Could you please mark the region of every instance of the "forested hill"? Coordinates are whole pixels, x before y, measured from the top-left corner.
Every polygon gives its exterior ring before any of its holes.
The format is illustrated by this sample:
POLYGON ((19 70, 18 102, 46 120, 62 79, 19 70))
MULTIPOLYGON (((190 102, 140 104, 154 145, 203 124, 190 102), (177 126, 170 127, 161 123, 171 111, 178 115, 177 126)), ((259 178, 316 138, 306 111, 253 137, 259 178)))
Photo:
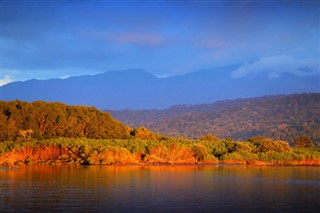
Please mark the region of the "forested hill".
POLYGON ((154 132, 170 136, 181 136, 191 138, 197 138, 209 133, 221 138, 247 139, 253 136, 260 135, 277 139, 285 140, 292 144, 294 139, 303 135, 310 137, 314 143, 320 142, 320 93, 311 93, 309 94, 281 95, 255 98, 221 101, 215 102, 211 104, 195 105, 185 105, 175 106, 165 110, 117 111, 109 111, 113 116, 126 124, 133 126, 144 126, 154 132))
POLYGON ((133 129, 112 118, 109 113, 100 111, 94 107, 76 106, 70 106, 57 102, 51 103, 49 102, 37 101, 30 103, 16 100, 9 102, 0 101, 0 141, 18 141, 27 140, 32 138, 41 139, 62 137, 77 138, 92 138, 117 139, 140 138, 156 139, 158 136, 143 128, 133 129))

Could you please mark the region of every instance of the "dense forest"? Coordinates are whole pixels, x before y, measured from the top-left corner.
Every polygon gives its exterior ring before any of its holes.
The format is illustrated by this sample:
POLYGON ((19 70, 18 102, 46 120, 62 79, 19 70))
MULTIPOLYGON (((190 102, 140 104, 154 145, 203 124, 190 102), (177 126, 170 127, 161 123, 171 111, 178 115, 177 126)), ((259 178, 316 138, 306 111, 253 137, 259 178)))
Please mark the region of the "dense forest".
POLYGON ((150 110, 132 111, 128 110, 120 111, 109 111, 115 118, 128 125, 135 127, 144 126, 154 132, 168 136, 179 137, 186 137, 192 139, 200 137, 207 134, 212 134, 220 138, 233 138, 237 140, 244 140, 254 136, 261 135, 278 140, 283 140, 288 141, 292 146, 295 139, 303 136, 307 136, 316 144, 320 142, 320 93, 312 93, 308 94, 282 95, 245 99, 219 101, 211 104, 195 105, 185 105, 175 106, 165 110, 150 110))
POLYGON ((94 107, 76 106, 70 106, 57 102, 51 103, 49 102, 37 101, 30 103, 16 100, 9 102, 0 101, 0 141, 22 141, 33 138, 36 139, 45 139, 62 137, 75 138, 83 138, 106 139, 110 138, 115 139, 142 138, 156 139, 158 136, 144 128, 133 129, 124 125, 111 117, 109 113, 100 111, 94 107))
MULTIPOLYGON (((105 165, 116 164, 157 164, 161 163, 170 164, 213 164, 217 163, 263 165, 320 165, 320 149, 315 147, 313 142, 306 136, 297 137, 294 141, 295 148, 290 147, 288 142, 259 136, 240 141, 236 141, 230 138, 221 139, 211 134, 204 135, 194 140, 183 138, 171 138, 155 134, 144 127, 133 129, 113 119, 109 113, 99 111, 95 107, 71 106, 60 103, 52 103, 40 101, 29 103, 17 100, 9 102, 0 102, 0 165, 16 166, 26 164, 79 164, 84 165, 101 164, 105 165)), ((227 109, 222 107, 221 112, 227 109)))

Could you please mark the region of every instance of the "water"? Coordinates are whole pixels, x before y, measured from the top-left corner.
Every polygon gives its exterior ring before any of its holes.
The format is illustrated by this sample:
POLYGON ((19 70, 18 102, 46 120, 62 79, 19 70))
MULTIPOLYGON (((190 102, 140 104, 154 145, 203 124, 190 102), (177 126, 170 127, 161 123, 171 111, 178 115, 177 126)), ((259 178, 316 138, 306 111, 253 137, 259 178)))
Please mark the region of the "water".
POLYGON ((0 212, 219 212, 320 212, 320 167, 256 167, 234 166, 28 166, 18 169, 8 169, 0 168, 0 212))

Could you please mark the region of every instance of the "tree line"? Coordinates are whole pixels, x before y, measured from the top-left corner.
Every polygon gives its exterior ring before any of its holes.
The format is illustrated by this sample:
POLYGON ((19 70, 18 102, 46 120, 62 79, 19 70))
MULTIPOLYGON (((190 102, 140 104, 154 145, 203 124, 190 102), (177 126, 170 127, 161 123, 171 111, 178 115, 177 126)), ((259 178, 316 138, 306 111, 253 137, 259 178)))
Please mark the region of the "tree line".
POLYGON ((62 137, 75 138, 81 138, 106 139, 110 138, 115 139, 126 139, 134 137, 139 138, 145 138, 156 139, 158 136, 144 128, 133 129, 112 118, 109 113, 100 111, 94 107, 76 106, 69 106, 58 102, 50 103, 52 102, 37 101, 30 103, 17 100, 9 102, 0 101, 0 141, 21 141, 33 138, 36 139, 45 139, 62 137))

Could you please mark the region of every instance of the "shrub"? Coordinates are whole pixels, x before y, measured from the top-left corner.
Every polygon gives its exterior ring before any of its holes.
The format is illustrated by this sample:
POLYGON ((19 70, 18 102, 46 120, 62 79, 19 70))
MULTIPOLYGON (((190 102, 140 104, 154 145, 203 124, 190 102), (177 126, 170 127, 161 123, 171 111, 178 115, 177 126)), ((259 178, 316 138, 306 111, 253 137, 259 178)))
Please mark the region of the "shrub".
POLYGON ((208 154, 208 152, 204 146, 200 144, 194 144, 193 149, 195 162, 198 163, 199 161, 203 161, 208 154))
POLYGON ((235 143, 235 151, 239 151, 237 152, 244 151, 253 153, 257 151, 257 147, 252 143, 248 142, 239 142, 235 143))
POLYGON ((223 155, 229 152, 228 147, 226 142, 221 141, 217 141, 217 142, 212 143, 212 153, 215 157, 219 158, 223 155))
POLYGON ((244 159, 242 155, 238 153, 234 152, 230 153, 228 153, 222 156, 221 159, 222 160, 230 160, 239 161, 243 161, 244 159))
POLYGON ((263 152, 258 154, 260 160, 270 162, 279 162, 277 163, 284 162, 289 162, 293 160, 293 155, 288 153, 281 153, 273 151, 269 151, 267 152, 263 152))
POLYGON ((281 141, 282 140, 275 141, 269 138, 258 136, 259 137, 254 137, 247 140, 252 143, 257 147, 256 151, 259 152, 267 152, 271 151, 280 152, 287 152, 291 151, 291 149, 288 143, 289 142, 281 141))

